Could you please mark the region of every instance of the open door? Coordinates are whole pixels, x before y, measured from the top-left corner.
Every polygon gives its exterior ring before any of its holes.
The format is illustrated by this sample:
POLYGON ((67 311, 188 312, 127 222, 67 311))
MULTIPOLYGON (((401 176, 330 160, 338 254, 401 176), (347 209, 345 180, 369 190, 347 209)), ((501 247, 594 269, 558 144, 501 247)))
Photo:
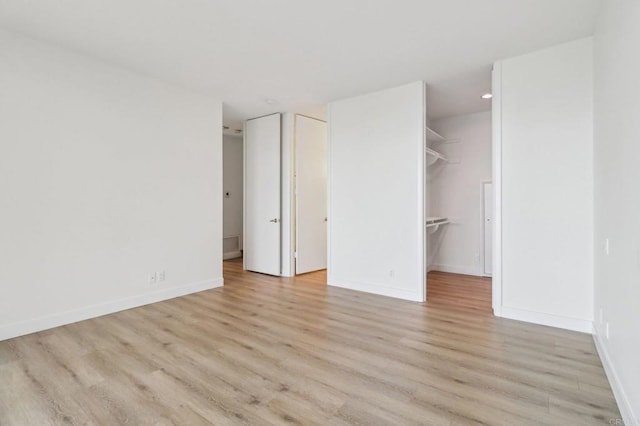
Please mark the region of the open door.
POLYGON ((296 229, 296 257, 295 268, 296 274, 300 274, 327 268, 327 137, 326 122, 299 115, 295 115, 295 149, 296 229))
POLYGON ((274 275, 281 275, 281 118, 280 113, 249 120, 245 124, 244 152, 245 160, 244 250, 244 268, 251 271, 274 275))

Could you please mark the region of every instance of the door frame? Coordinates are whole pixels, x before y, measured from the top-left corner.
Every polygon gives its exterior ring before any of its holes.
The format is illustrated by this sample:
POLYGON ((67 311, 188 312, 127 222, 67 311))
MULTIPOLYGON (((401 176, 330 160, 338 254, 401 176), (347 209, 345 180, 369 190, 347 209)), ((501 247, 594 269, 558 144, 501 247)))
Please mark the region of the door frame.
POLYGON ((502 133, 501 128, 502 120, 501 97, 502 66, 501 62, 496 62, 493 67, 492 72, 492 170, 493 196, 493 235, 492 248, 493 252, 492 283, 492 305, 494 316, 502 316, 502 199, 502 133))
MULTIPOLYGON (((482 270, 483 276, 488 277, 492 277, 492 274, 488 274, 485 270, 486 260, 486 256, 487 252, 485 247, 486 229, 485 212, 487 204, 485 197, 485 185, 489 184, 492 185, 492 193, 493 191, 493 183, 491 179, 481 181, 481 201, 482 199, 481 208, 481 216, 482 242, 481 246, 482 260, 482 270)), ((493 247, 493 231, 492 234, 492 242, 491 246, 493 247)), ((493 212, 493 207, 491 206, 492 214, 493 212)))

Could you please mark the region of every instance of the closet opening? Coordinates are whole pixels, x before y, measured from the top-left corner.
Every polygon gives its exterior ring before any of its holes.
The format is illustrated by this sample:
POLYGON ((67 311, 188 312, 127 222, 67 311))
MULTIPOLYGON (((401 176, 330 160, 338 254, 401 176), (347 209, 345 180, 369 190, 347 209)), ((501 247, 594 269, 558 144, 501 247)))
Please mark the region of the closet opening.
POLYGON ((242 261, 243 245, 243 143, 241 128, 233 129, 228 126, 223 126, 223 240, 222 244, 223 250, 223 260, 237 263, 242 261))
POLYGON ((492 283, 491 279, 492 249, 492 193, 491 111, 428 119, 425 142, 425 178, 426 296, 428 305, 445 309, 460 310, 482 314, 492 314, 492 283))

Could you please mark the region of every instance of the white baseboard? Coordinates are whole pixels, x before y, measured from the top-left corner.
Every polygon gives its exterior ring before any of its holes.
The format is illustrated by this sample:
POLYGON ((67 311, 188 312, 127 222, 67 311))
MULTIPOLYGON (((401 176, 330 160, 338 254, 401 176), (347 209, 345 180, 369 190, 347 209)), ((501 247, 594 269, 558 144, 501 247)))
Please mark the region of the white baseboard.
POLYGON ((4 325, 0 325, 0 341, 68 324, 149 304, 223 286, 223 278, 215 279, 192 283, 176 287, 167 288, 127 298, 102 303, 38 318, 4 325))
POLYGON ((571 330, 591 334, 593 331, 593 325, 590 320, 586 320, 567 317, 551 314, 504 306, 502 306, 500 310, 500 316, 506 318, 559 328, 571 330))
POLYGON ((327 279, 327 285, 337 287, 370 293, 385 296, 397 298, 411 301, 422 302, 420 295, 415 292, 377 284, 352 282, 334 278, 329 276, 327 279))
POLYGON ((486 275, 477 268, 464 266, 449 265, 437 264, 431 264, 428 269, 430 271, 435 271, 451 273, 467 275, 476 276, 484 276, 486 275))
POLYGON ((242 257, 242 252, 240 251, 235 251, 231 252, 223 253, 223 260, 225 260, 237 258, 242 257))
POLYGON ((623 418, 625 426, 636 426, 640 425, 640 412, 637 417, 633 412, 633 408, 627 395, 622 386, 617 373, 606 348, 606 345, 600 336, 597 331, 597 327, 594 326, 594 332, 593 337, 595 345, 599 355, 619 409, 623 418))

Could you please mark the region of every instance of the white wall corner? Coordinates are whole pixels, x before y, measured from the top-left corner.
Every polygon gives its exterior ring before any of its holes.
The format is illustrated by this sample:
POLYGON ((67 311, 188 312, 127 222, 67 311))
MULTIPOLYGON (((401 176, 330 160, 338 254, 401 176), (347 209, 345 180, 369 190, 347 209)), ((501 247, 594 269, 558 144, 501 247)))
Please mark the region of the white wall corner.
POLYGON ((593 338, 596 348, 601 360, 607 377, 625 425, 630 426, 640 426, 640 421, 638 416, 634 414, 633 407, 629 398, 621 384, 618 373, 615 369, 608 352, 605 343, 598 332, 598 328, 593 324, 593 338))

